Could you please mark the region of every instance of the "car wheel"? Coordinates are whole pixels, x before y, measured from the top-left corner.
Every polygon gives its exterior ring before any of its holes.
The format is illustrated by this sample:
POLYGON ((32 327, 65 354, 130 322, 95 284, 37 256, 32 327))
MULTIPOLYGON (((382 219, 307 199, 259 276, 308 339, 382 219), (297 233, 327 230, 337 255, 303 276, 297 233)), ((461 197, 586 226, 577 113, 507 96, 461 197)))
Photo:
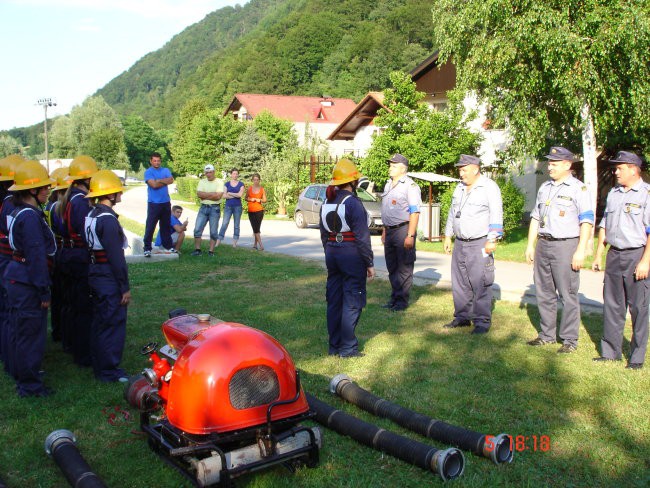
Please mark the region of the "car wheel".
POLYGON ((295 211, 294 217, 294 221, 297 227, 300 228, 306 228, 307 226, 303 213, 300 211, 295 211))

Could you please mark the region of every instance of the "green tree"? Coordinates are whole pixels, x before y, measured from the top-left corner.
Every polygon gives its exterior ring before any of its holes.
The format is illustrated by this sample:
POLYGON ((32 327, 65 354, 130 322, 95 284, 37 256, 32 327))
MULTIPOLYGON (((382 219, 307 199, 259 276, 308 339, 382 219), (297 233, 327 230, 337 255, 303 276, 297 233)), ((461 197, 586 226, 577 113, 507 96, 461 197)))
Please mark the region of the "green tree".
POLYGON ((253 125, 257 131, 263 135, 272 145, 272 149, 275 154, 281 153, 285 148, 297 146, 297 136, 293 128, 292 122, 275 117, 269 110, 264 110, 257 115, 253 121, 253 125))
POLYGON ((380 109, 374 123, 384 130, 375 138, 366 158, 361 163, 362 172, 379 187, 388 179, 388 168, 387 159, 394 153, 398 152, 410 159, 409 171, 451 172, 454 164, 462 153, 473 154, 480 141, 480 137, 465 127, 463 113, 458 103, 454 108, 441 112, 432 111, 422 100, 425 94, 416 90, 415 84, 406 72, 393 72, 390 76, 392 87, 386 90, 384 102, 386 109, 380 109))
POLYGON ((158 152, 165 156, 167 152, 166 143, 161 134, 152 127, 139 115, 130 115, 120 119, 124 128, 124 136, 127 154, 129 159, 131 169, 137 172, 141 165, 146 165, 149 161, 151 152, 158 152))
POLYGON ((265 158, 270 156, 272 145, 263 135, 259 134, 255 127, 251 124, 247 124, 241 133, 236 144, 232 148, 230 152, 224 158, 229 167, 235 167, 239 169, 240 173, 244 178, 248 178, 253 172, 258 172, 265 158))
POLYGON ((14 154, 21 154, 23 149, 19 141, 7 134, 0 134, 0 158, 3 158, 9 155, 14 154))
POLYGON ((597 177, 596 166, 597 143, 608 148, 647 146, 650 142, 650 64, 647 59, 650 48, 650 11, 647 0, 534 0, 523 2, 516 0, 434 0, 433 5, 433 31, 441 62, 452 59, 457 68, 457 82, 460 89, 474 91, 481 101, 485 101, 506 115, 513 139, 510 151, 515 154, 536 154, 551 141, 575 147, 582 140, 585 163, 585 180, 595 198, 597 177))

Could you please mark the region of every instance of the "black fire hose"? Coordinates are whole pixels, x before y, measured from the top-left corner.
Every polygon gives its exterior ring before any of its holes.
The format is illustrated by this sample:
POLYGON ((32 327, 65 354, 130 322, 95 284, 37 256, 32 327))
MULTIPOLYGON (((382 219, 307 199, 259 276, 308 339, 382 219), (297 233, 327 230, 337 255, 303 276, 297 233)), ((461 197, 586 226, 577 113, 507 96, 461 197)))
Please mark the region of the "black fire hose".
POLYGON ((315 421, 343 435, 348 436, 361 443, 424 469, 439 474, 444 481, 457 478, 463 473, 465 460, 461 451, 454 448, 443 450, 438 450, 430 446, 383 429, 336 409, 307 393, 306 394, 310 409, 316 413, 315 421))
POLYGON ((341 374, 334 377, 330 383, 330 391, 351 403, 377 416, 390 419, 399 425, 424 436, 474 453, 492 460, 495 464, 510 463, 513 459, 513 449, 511 437, 506 434, 490 436, 446 423, 415 412, 378 397, 358 386, 346 374, 341 374))
POLYGON ((45 450, 48 455, 52 457, 62 471, 70 485, 76 488, 107 488, 103 481, 93 472, 79 451, 76 446, 76 440, 73 433, 67 430, 62 429, 54 431, 48 435, 45 441, 45 450))

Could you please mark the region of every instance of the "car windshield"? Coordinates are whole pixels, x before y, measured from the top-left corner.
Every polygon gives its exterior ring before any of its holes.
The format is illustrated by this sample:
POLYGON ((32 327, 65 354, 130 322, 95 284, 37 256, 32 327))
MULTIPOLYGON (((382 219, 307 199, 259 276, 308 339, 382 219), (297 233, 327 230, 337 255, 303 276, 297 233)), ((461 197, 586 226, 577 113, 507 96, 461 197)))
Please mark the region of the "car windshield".
POLYGON ((360 188, 357 188, 356 193, 358 197, 361 201, 369 202, 373 202, 377 199, 371 194, 364 189, 360 188))

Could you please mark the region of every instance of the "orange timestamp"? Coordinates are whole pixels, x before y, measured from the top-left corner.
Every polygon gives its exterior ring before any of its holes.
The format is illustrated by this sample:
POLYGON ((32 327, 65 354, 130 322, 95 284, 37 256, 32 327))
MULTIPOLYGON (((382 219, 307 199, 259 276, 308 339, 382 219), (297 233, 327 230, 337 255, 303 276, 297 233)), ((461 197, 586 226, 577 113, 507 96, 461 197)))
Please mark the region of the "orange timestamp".
MULTIPOLYGON (((546 452, 550 451, 552 446, 550 435, 515 435, 517 436, 508 435, 510 443, 510 451, 514 451, 521 452, 525 451, 542 452, 546 452)), ((487 452, 492 452, 496 447, 495 436, 487 435, 485 439, 484 450, 487 452)))

